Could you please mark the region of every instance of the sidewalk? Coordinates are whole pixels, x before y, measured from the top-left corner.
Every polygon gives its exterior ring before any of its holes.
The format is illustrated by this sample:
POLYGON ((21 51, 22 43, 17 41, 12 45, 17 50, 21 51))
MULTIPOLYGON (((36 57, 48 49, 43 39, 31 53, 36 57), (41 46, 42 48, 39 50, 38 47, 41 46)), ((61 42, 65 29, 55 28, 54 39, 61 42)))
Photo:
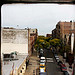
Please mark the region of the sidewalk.
POLYGON ((33 55, 28 58, 30 58, 29 63, 29 64, 25 73, 25 75, 33 75, 33 69, 36 73, 36 69, 39 68, 39 61, 38 63, 39 59, 36 55, 36 53, 33 54, 33 55))
POLYGON ((72 65, 72 69, 68 67, 70 66, 69 65, 64 58, 60 55, 59 54, 59 58, 64 64, 65 62, 65 64, 67 68, 67 73, 68 71, 69 75, 72 75, 73 69, 73 63, 72 65))

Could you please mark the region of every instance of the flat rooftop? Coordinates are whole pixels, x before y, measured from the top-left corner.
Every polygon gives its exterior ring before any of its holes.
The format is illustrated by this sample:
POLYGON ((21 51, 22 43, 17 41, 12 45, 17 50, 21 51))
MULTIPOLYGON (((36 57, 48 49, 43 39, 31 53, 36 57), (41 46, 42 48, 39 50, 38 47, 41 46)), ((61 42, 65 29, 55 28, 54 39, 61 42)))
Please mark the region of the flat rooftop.
POLYGON ((21 56, 20 54, 20 58, 17 60, 7 61, 3 61, 2 64, 2 75, 10 75, 11 70, 12 72, 13 62, 14 64, 14 69, 17 68, 18 69, 23 62, 27 57, 29 55, 23 55, 21 56))

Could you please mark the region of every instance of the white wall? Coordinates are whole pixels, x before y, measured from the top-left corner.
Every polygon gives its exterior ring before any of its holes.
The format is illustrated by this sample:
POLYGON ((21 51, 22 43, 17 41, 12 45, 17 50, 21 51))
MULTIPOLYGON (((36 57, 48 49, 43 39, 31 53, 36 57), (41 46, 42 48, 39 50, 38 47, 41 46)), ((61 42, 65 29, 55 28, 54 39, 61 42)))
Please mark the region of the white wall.
POLYGON ((1 54, 3 53, 7 54, 6 53, 10 54, 9 53, 16 51, 20 53, 27 54, 28 52, 28 30, 22 29, 1 29, 1 54))
POLYGON ((28 53, 28 44, 19 44, 7 43, 2 43, 1 46, 1 52, 4 53, 10 53, 16 51, 20 53, 28 53))

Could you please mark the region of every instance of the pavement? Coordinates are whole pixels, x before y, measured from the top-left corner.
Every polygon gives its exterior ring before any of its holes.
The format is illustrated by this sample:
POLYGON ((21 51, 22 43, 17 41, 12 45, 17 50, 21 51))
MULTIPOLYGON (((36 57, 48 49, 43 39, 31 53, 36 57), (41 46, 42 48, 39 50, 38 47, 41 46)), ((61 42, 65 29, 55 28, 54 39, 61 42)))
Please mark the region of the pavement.
POLYGON ((63 71, 62 73, 58 64, 57 66, 57 63, 52 52, 49 50, 45 50, 44 52, 44 56, 47 58, 53 58, 53 62, 46 62, 46 67, 47 75, 63 75, 63 71))
POLYGON ((68 67, 70 66, 69 65, 63 57, 64 56, 59 55, 59 59, 65 64, 67 68, 67 73, 68 71, 69 75, 72 75, 73 70, 73 65, 75 64, 72 64, 72 69, 68 67))
POLYGON ((30 61, 29 59, 29 65, 27 67, 27 71, 26 69, 25 75, 35 75, 36 74, 36 70, 39 68, 39 59, 36 54, 36 52, 35 52, 29 57, 30 61))

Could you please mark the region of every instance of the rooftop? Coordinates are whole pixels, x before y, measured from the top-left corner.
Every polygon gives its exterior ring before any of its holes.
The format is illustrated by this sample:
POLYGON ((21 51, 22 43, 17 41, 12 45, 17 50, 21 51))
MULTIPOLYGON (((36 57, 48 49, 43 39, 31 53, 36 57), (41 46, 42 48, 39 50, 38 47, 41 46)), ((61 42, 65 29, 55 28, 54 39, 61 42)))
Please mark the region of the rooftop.
POLYGON ((10 71, 11 72, 13 68, 12 68, 14 64, 14 69, 17 68, 18 69, 23 62, 27 57, 29 55, 21 55, 17 57, 21 57, 17 60, 7 61, 3 61, 2 66, 2 75, 10 75, 10 71))

